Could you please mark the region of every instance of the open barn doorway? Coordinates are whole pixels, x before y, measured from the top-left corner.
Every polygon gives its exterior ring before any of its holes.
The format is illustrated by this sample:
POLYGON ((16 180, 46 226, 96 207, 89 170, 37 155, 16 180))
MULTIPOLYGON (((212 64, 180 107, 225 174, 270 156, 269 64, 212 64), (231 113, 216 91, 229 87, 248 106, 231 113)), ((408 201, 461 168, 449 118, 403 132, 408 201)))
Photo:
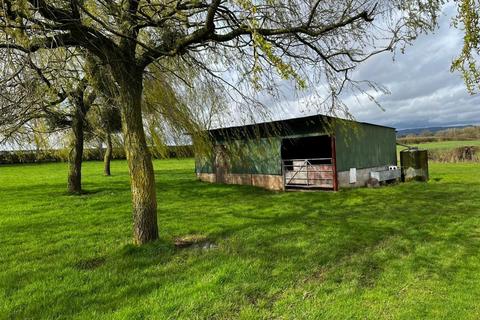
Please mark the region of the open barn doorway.
POLYGON ((284 182, 286 188, 310 188, 329 189, 336 190, 335 146, 334 139, 326 134, 321 136, 304 137, 283 139, 281 149, 283 168, 284 182))

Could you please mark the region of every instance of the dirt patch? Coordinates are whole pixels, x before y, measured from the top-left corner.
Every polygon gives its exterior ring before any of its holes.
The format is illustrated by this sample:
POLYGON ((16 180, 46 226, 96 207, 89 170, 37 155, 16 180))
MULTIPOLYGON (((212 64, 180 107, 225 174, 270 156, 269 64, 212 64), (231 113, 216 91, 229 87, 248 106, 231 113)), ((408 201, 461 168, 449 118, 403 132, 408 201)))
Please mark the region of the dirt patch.
POLYGON ((199 248, 207 250, 216 248, 217 246, 216 244, 205 236, 203 235, 194 234, 190 234, 190 235, 181 236, 174 239, 174 243, 175 247, 180 248, 199 248))

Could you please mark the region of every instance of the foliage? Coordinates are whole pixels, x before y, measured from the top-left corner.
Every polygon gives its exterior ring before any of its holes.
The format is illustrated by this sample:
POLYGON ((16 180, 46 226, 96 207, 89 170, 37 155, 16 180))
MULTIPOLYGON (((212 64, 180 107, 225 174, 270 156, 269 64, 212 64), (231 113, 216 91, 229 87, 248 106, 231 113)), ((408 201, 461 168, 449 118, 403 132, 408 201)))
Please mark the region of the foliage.
POLYGON ((190 68, 185 68, 180 65, 175 65, 177 74, 197 84, 189 89, 177 78, 162 72, 160 68, 153 67, 145 80, 144 96, 142 107, 149 145, 152 147, 154 156, 161 158, 167 157, 170 145, 193 145, 196 150, 197 154, 206 154, 212 148, 207 129, 212 126, 213 119, 219 115, 225 106, 221 94, 215 84, 201 77, 198 70, 190 68))
MULTIPOLYGON (((22 150, 12 151, 0 151, 0 164, 38 163, 51 162, 64 162, 68 161, 69 153, 69 149, 66 144, 64 148, 56 149, 46 149, 27 151, 22 150)), ((193 146, 189 145, 184 146, 168 146, 166 152, 160 156, 155 156, 154 159, 177 158, 189 158, 194 156, 194 151, 193 146)), ((84 149, 83 160, 88 161, 96 160, 98 161, 103 159, 103 149, 88 147, 84 149)), ((112 150, 112 159, 122 160, 126 159, 125 151, 123 147, 114 147, 112 150)), ((155 155, 155 150, 150 151, 155 155)))
POLYGON ((88 125, 85 118, 88 111, 96 97, 86 79, 82 65, 90 65, 89 61, 77 51, 72 53, 64 50, 59 50, 48 56, 45 51, 35 56, 20 52, 9 53, 4 51, 0 52, 1 56, 9 61, 8 68, 4 68, 0 82, 0 88, 2 92, 0 99, 0 143, 15 141, 16 146, 29 148, 32 144, 38 149, 47 150, 57 146, 53 145, 60 140, 73 140, 68 129, 72 129, 75 119, 84 123, 83 125, 87 131, 88 125))
MULTIPOLYGON (((428 150, 428 157, 430 161, 453 163, 462 162, 480 162, 480 139, 478 140, 468 140, 464 141, 460 140, 433 142, 420 143, 416 142, 410 142, 409 144, 419 148, 428 150)), ((397 146, 397 153, 406 148, 402 146, 397 146)))
POLYGON ((443 130, 438 131, 435 133, 419 134, 421 135, 410 134, 406 136, 398 138, 398 141, 402 143, 409 144, 414 144, 431 142, 448 141, 459 141, 480 140, 480 126, 469 126, 471 127, 459 128, 451 128, 443 130))
MULTIPOLYGON (((412 146, 417 146, 417 147, 429 150, 447 150, 457 148, 463 146, 480 146, 480 139, 478 140, 454 140, 433 142, 419 143, 411 143, 412 146)), ((401 148, 405 147, 399 146, 397 147, 401 148)))
MULTIPOLYGON (((91 62, 86 66, 85 70, 88 81, 98 96, 97 101, 88 116, 88 121, 92 126, 96 136, 100 137, 103 141, 107 140, 108 135, 118 136, 122 129, 120 105, 118 98, 119 90, 111 74, 110 69, 100 62, 98 59, 92 58, 91 62)), ((115 144, 121 146, 121 144, 117 140, 115 144)))
POLYGON ((143 71, 153 65, 160 66, 163 73, 185 80, 188 87, 195 83, 178 71, 178 65, 201 71, 203 77, 226 89, 223 94, 233 103, 243 102, 244 110, 251 108, 258 90, 275 95, 279 93, 278 82, 289 79, 301 90, 307 87, 318 94, 317 105, 326 105, 331 113, 342 109, 341 93, 347 89, 368 94, 367 90, 380 88, 372 83, 351 79, 350 74, 359 64, 376 54, 401 48, 416 38, 419 33, 434 29, 443 0, 404 0, 382 1, 369 0, 327 1, 262 1, 238 0, 184 1, 107 1, 103 0, 69 1, 20 1, 2 0, 0 18, 3 22, 1 47, 10 51, 23 51, 32 54, 46 50, 51 51, 60 48, 83 48, 94 54, 107 66, 111 67, 113 75, 119 86, 138 70, 143 71), (169 59, 178 60, 173 68, 169 59))
POLYGON ((126 163, 118 160, 112 163, 116 175, 107 179, 98 174, 102 167, 100 162, 87 162, 84 168, 84 187, 89 192, 77 198, 64 193, 64 164, 0 166, 0 231, 2 246, 0 253, 0 314, 2 318, 153 319, 338 319, 352 318, 375 319, 478 319, 480 315, 477 305, 480 292, 480 266, 478 229, 480 225, 480 167, 476 164, 430 164, 431 180, 428 184, 418 183, 403 184, 377 189, 361 189, 337 192, 293 193, 274 193, 247 186, 214 185, 195 181, 192 160, 155 161, 157 188, 162 194, 159 213, 162 224, 160 241, 141 247, 130 246, 130 209, 126 163), (199 248, 176 249, 174 239, 192 234, 203 235, 218 245, 209 251, 199 248))
POLYGON ((480 163, 480 147, 476 147, 471 145, 462 146, 452 149, 437 149, 429 150, 428 155, 429 160, 441 162, 455 163, 458 162, 475 162, 480 163))
POLYGON ((468 91, 473 94, 480 89, 480 65, 479 61, 480 57, 480 0, 456 0, 458 7, 457 15, 453 21, 453 25, 458 28, 461 28, 464 33, 462 50, 460 54, 453 62, 451 68, 452 70, 460 71, 463 77, 468 91))

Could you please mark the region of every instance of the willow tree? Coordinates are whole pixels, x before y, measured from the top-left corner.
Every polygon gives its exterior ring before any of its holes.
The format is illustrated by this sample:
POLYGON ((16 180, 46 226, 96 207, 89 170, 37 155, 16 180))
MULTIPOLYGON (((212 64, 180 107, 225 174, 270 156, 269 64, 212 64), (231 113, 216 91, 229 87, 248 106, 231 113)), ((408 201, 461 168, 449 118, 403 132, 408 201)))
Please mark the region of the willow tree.
MULTIPOLYGON (((109 66, 114 80, 118 86, 126 153, 130 172, 133 209, 134 241, 139 244, 158 239, 157 204, 153 167, 144 132, 141 110, 144 74, 152 64, 160 64, 167 59, 174 59, 197 66, 210 76, 230 83, 233 92, 238 87, 236 82, 243 83, 247 80, 258 90, 280 79, 293 79, 301 89, 320 80, 328 83, 333 108, 342 90, 351 83, 350 74, 356 66, 375 54, 391 50, 412 40, 422 31, 431 29, 435 23, 442 0, 292 0, 284 1, 258 0, 0 0, 2 37, 0 47, 6 50, 18 50, 30 53, 55 50, 61 47, 81 47, 96 55, 104 64, 109 66)), ((175 74, 175 70, 168 69, 164 71, 175 74)))
POLYGON ((68 192, 74 194, 78 194, 82 193, 82 167, 84 150, 85 134, 85 128, 87 124, 87 115, 96 97, 95 91, 88 91, 87 81, 83 79, 69 94, 69 99, 72 111, 73 111, 68 122, 70 129, 71 127, 72 136, 69 157, 68 192))
POLYGON ((162 64, 150 67, 148 73, 144 78, 144 91, 142 109, 148 143, 155 156, 159 158, 171 157, 173 151, 176 156, 183 157, 191 156, 192 146, 196 154, 203 155, 210 151, 212 142, 208 134, 207 130, 211 128, 214 122, 218 126, 218 122, 228 110, 228 105, 223 93, 223 85, 217 81, 203 77, 202 70, 192 66, 186 67, 182 64, 177 64, 173 61, 167 61, 162 64), (163 71, 167 67, 176 70, 175 76, 163 71))
POLYGON ((460 55, 453 61, 451 69, 457 71, 461 72, 468 91, 472 94, 480 90, 480 1, 476 0, 460 0, 456 2, 458 5, 457 14, 453 21, 454 26, 462 29, 464 33, 463 42, 463 46, 460 55))
POLYGON ((94 59, 93 64, 94 68, 89 69, 90 82, 99 98, 99 102, 91 114, 90 121, 93 125, 95 131, 106 146, 104 157, 104 175, 111 176, 111 162, 113 155, 113 136, 121 131, 121 117, 118 98, 119 94, 118 87, 113 79, 109 69, 103 64, 98 61, 98 59, 94 59))
POLYGON ((69 193, 78 194, 82 192, 81 175, 83 156, 85 130, 87 126, 87 114, 96 97, 87 81, 84 68, 91 68, 91 62, 85 60, 83 55, 78 52, 69 52, 65 50, 59 50, 55 56, 38 55, 34 56, 25 52, 16 52, 3 58, 4 66, 0 83, 0 130, 6 140, 22 136, 24 141, 28 143, 30 135, 34 141, 43 140, 43 144, 48 145, 49 136, 54 135, 60 136, 62 132, 69 132, 69 171, 67 181, 67 189, 69 193))
POLYGON ((105 176, 111 176, 111 163, 113 155, 114 136, 120 132, 121 132, 121 118, 120 111, 112 99, 105 98, 107 99, 102 99, 92 113, 91 121, 94 125, 94 129, 98 134, 105 145, 105 152, 103 157, 104 165, 103 172, 105 176))

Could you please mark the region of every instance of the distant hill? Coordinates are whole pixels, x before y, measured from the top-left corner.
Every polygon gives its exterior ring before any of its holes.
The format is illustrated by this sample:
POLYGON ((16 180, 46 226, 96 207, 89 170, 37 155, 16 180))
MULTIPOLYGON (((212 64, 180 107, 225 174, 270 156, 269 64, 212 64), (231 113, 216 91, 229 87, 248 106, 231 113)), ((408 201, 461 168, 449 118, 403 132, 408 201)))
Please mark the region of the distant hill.
POLYGON ((428 131, 434 133, 444 130, 453 128, 457 128, 460 129, 468 127, 475 126, 476 125, 463 125, 459 126, 442 126, 436 127, 416 128, 398 130, 397 133, 397 137, 401 137, 412 134, 417 135, 425 131, 428 131))

